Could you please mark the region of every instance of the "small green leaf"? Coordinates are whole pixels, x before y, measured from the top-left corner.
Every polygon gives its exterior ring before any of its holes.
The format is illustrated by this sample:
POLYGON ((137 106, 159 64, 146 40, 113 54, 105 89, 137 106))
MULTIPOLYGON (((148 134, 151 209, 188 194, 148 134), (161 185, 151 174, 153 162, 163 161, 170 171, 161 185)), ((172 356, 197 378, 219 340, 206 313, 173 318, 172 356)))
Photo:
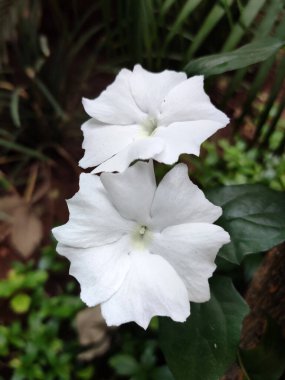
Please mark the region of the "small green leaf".
POLYGON ((160 318, 160 345, 165 355, 168 366, 173 373, 176 380, 194 379, 197 380, 216 380, 223 375, 229 366, 234 362, 240 338, 240 334, 242 322, 248 311, 248 307, 234 288, 229 278, 216 276, 211 280, 211 297, 210 301, 200 304, 191 304, 191 315, 185 323, 177 323, 165 318, 160 318))
POLYGON ((215 75, 249 66, 256 63, 264 61, 275 53, 284 45, 284 41, 271 37, 266 37, 250 43, 230 52, 211 55, 192 60, 187 64, 184 70, 188 75, 196 75, 198 74, 208 76, 215 75))
POLYGON ((11 359, 9 363, 9 367, 10 367, 15 369, 20 367, 21 366, 21 362, 19 358, 15 358, 11 359))
POLYGON ((94 367, 90 365, 91 366, 86 366, 83 368, 77 371, 76 376, 76 377, 78 380, 82 380, 95 379, 94 374, 94 367))
POLYGON ((48 278, 48 274, 46 271, 42 270, 38 270, 36 271, 27 273, 25 279, 25 281, 24 286, 30 289, 34 289, 39 287, 39 286, 44 284, 47 280, 48 278))
POLYGON ((9 349, 9 331, 8 327, 2 326, 0 326, 0 357, 8 355, 10 350, 9 349))
POLYGON ((130 376, 135 374, 139 369, 139 365, 137 361, 132 356, 125 354, 119 354, 112 357, 109 362, 110 366, 115 370, 118 375, 130 376))
POLYGON ((21 293, 13 297, 10 302, 10 305, 12 309, 15 313, 22 314, 27 312, 30 306, 31 302, 31 298, 27 294, 21 293))
POLYGON ((226 260, 236 264, 240 264, 245 255, 265 251, 281 243, 285 240, 285 197, 283 192, 275 191, 268 188, 262 185, 239 185, 237 186, 229 186, 208 190, 206 193, 207 198, 213 203, 222 207, 223 213, 221 217, 216 223, 228 231, 231 237, 231 243, 224 245, 218 254, 226 260))

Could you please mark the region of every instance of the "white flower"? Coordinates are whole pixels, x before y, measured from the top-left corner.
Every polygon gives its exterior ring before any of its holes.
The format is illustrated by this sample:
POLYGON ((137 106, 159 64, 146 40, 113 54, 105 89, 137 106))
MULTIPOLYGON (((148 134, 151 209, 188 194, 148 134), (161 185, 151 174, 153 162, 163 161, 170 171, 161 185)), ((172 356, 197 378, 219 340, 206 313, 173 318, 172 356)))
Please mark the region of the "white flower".
POLYGON ((176 162, 180 154, 185 153, 199 155, 201 143, 218 130, 228 124, 229 120, 226 115, 214 107, 211 103, 203 88, 203 76, 195 76, 188 79, 185 73, 166 70, 160 73, 152 73, 143 69, 140 65, 136 65, 132 71, 125 69, 121 70, 113 83, 94 100, 83 99, 83 104, 86 112, 92 117, 82 127, 84 138, 83 147, 86 152, 79 165, 84 168, 97 166, 93 173, 119 171, 123 171, 136 159, 153 159, 166 164, 172 164, 176 162))
POLYGON ((189 180, 187 166, 183 164, 177 165, 165 176, 157 188, 152 163, 138 162, 121 174, 105 173, 100 177, 90 174, 81 174, 79 192, 68 203, 70 214, 70 219, 67 224, 52 230, 59 243, 57 247, 58 252, 68 258, 71 263, 70 272, 81 284, 81 299, 89 306, 101 305, 103 315, 108 325, 119 325, 126 322, 133 321, 146 329, 151 318, 156 315, 171 317, 175 321, 185 321, 190 313, 189 301, 204 302, 210 298, 208 279, 215 269, 214 261, 217 253, 222 245, 229 242, 229 235, 220 227, 212 224, 221 214, 221 208, 210 203, 199 188, 189 180))

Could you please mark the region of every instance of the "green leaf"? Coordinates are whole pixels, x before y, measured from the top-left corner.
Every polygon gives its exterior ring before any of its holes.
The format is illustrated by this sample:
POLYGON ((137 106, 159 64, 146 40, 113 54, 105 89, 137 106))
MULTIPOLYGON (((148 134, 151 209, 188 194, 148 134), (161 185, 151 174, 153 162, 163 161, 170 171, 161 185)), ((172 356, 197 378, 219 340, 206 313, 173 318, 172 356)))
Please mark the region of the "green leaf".
POLYGON ((169 369, 167 366, 163 366, 154 369, 151 374, 151 380, 174 380, 174 378, 169 369))
POLYGON ((9 354, 9 339, 8 341, 9 335, 9 331, 8 327, 2 326, 0 326, 0 357, 3 356, 5 356, 9 354))
POLYGON ((249 309, 244 301, 234 288, 229 278, 216 276, 211 281, 211 299, 207 303, 199 304, 191 304, 191 315, 185 323, 177 323, 165 318, 160 318, 160 345, 165 355, 168 366, 173 373, 176 380, 194 379, 197 380, 217 380, 227 369, 235 359, 239 341, 242 322, 249 309))
POLYGON ((19 112, 19 99, 22 88, 16 88, 13 92, 11 98, 10 109, 12 120, 16 127, 20 127, 21 125, 20 117, 19 112))
POLYGON ((47 161, 49 159, 48 158, 38 151, 24 146, 12 141, 10 141, 0 138, 0 146, 5 148, 9 150, 13 150, 17 152, 23 153, 23 154, 33 158, 36 158, 43 161, 47 161))
POLYGON ((199 74, 207 76, 215 75, 249 66, 256 63, 264 61, 275 53, 284 45, 284 41, 271 37, 266 37, 250 43, 230 52, 211 55, 192 60, 187 64, 184 70, 188 75, 194 75, 199 74))
POLYGON ((135 358, 129 355, 125 354, 119 354, 112 357, 109 362, 111 367, 115 370, 118 375, 130 376, 135 374, 139 369, 139 365, 135 358))
POLYGON ((20 293, 13 297, 10 302, 10 305, 12 309, 15 313, 22 314, 27 312, 29 308, 31 303, 31 299, 29 295, 22 293, 20 293))
POLYGON ((179 32, 182 27, 184 22, 190 15, 193 11, 201 2, 201 0, 187 0, 183 6, 180 12, 178 13, 176 18, 172 25, 168 34, 165 40, 165 44, 168 45, 175 35, 179 32))
POLYGON ((22 288, 25 281, 25 279, 24 275, 16 273, 15 271, 11 270, 10 271, 7 279, 4 279, 0 280, 0 298, 7 298, 9 297, 18 290, 22 288))
POLYGON ((228 51, 234 48, 245 34, 249 31, 249 28, 259 13, 263 6, 266 0, 249 0, 241 13, 240 18, 235 24, 224 44, 221 51, 228 51))
POLYGON ((242 263, 244 275, 245 280, 249 283, 251 281, 257 270, 260 266, 264 258, 264 253, 259 253, 255 254, 252 254, 245 257, 242 263))
POLYGON ((248 350, 241 350, 239 357, 243 368, 245 368, 246 372, 250 379, 255 380, 279 380, 285 368, 285 344, 280 327, 276 323, 271 320, 269 320, 267 324, 267 328, 260 344, 255 348, 248 350))
POLYGON ((240 264, 245 255, 265 251, 281 243, 285 240, 285 197, 283 192, 275 191, 262 185, 240 185, 236 186, 230 186, 207 190, 206 194, 207 198, 213 203, 222 207, 223 213, 221 217, 216 223, 228 231, 231 237, 231 243, 223 246, 218 255, 233 263, 240 264))
POLYGON ((26 274, 24 286, 30 289, 34 289, 39 287, 39 286, 44 284, 47 281, 48 277, 48 273, 44 270, 38 270, 32 272, 32 271, 26 274))

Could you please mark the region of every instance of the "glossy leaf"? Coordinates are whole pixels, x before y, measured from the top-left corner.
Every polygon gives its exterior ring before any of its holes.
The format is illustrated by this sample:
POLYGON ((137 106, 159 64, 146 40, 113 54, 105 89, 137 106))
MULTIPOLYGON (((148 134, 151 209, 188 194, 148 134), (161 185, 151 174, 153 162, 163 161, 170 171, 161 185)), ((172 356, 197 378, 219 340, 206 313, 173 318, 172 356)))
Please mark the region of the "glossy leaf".
POLYGON ((208 190, 206 193, 207 198, 215 204, 223 207, 223 213, 221 217, 216 223, 228 231, 231 237, 231 243, 223 246, 218 255, 229 261, 236 264, 240 264, 245 255, 265 251, 281 243, 285 240, 285 196, 283 192, 274 191, 262 185, 240 185, 236 186, 229 186, 208 190))
POLYGON ((173 373, 176 380, 194 379, 197 380, 217 380, 227 369, 235 359, 239 341, 242 322, 248 311, 248 307, 234 288, 229 278, 216 276, 211 282, 211 299, 207 303, 199 304, 191 304, 191 315, 185 323, 177 323, 165 318, 160 318, 160 345, 165 355, 168 366, 173 373))
POLYGON ((250 43, 230 52, 215 54, 192 60, 187 64, 184 70, 188 75, 195 75, 199 74, 207 76, 215 75, 249 66, 256 63, 264 61, 275 53, 284 45, 284 41, 271 37, 266 37, 250 43))

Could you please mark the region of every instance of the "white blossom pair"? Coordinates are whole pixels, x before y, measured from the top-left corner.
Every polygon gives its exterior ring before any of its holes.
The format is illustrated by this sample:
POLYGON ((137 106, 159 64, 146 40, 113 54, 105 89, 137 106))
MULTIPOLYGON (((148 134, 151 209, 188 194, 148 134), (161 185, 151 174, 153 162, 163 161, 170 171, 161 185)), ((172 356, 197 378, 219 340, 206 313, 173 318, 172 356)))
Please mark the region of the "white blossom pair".
POLYGON ((128 167, 135 159, 153 159, 168 164, 175 163, 181 153, 199 154, 200 144, 213 133, 228 123, 227 117, 213 106, 203 89, 203 78, 199 76, 187 79, 184 73, 166 71, 156 74, 147 72, 136 64, 133 72, 123 69, 114 81, 96 100, 83 100, 84 108, 92 118, 83 125, 85 154, 80 163, 83 167, 98 167, 90 174, 80 174, 80 191, 68 202, 70 217, 68 223, 52 230, 59 243, 57 251, 71 261, 70 273, 81 283, 81 299, 89 306, 101 305, 102 313, 108 325, 119 325, 126 322, 134 321, 145 329, 154 315, 167 316, 182 323, 190 314, 190 302, 206 302, 210 296, 208 280, 215 269, 215 258, 221 246, 229 242, 229 234, 212 223, 221 216, 221 208, 210 203, 199 188, 189 180, 187 165, 178 164, 156 185, 152 160, 147 163, 138 162, 128 167), (123 173, 104 173, 99 177, 93 173, 118 171, 123 173))

